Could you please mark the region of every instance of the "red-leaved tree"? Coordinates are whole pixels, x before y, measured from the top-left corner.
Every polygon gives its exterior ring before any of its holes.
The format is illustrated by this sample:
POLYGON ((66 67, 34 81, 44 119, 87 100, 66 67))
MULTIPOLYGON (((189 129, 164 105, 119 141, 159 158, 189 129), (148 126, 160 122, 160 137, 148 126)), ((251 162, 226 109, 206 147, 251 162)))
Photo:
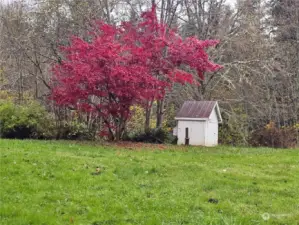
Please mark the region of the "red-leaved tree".
POLYGON ((106 135, 112 140, 118 140, 122 138, 127 121, 130 117, 130 106, 138 104, 147 107, 155 100, 162 100, 167 89, 171 89, 172 85, 177 82, 182 83, 195 83, 194 74, 203 79, 204 72, 217 70, 222 67, 209 61, 205 48, 215 45, 219 42, 213 40, 201 41, 192 37, 183 40, 178 33, 170 29, 164 24, 158 22, 154 5, 151 10, 142 14, 140 21, 134 24, 130 22, 123 22, 120 26, 116 26, 103 23, 96 23, 95 32, 89 33, 88 42, 78 37, 72 37, 70 45, 61 47, 61 51, 64 57, 61 63, 53 65, 53 79, 52 98, 57 105, 70 107, 82 112, 88 112, 95 116, 101 117, 105 125, 101 132, 102 135, 106 135), (181 70, 180 68, 188 68, 189 73, 181 70))

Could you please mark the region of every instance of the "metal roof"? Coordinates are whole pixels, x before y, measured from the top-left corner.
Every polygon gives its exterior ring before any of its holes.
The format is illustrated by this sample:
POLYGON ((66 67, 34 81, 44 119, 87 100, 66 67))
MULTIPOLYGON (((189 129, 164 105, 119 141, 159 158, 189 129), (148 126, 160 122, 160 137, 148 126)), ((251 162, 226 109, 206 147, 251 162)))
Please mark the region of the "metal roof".
POLYGON ((217 107, 217 114, 219 121, 221 121, 221 117, 217 102, 218 101, 186 101, 180 109, 176 116, 176 118, 191 118, 204 119, 208 119, 210 116, 215 106, 217 107))

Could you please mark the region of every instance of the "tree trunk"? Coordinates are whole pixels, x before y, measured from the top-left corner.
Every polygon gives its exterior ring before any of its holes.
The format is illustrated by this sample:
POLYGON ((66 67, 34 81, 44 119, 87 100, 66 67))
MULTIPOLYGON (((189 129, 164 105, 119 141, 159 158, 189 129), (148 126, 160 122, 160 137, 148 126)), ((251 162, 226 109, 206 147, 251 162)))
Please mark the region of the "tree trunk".
POLYGON ((34 96, 35 94, 35 99, 38 99, 38 72, 36 66, 34 67, 35 81, 35 93, 34 96))
POLYGON ((126 119, 122 118, 119 118, 115 120, 116 128, 114 136, 114 140, 113 138, 114 141, 118 141, 122 140, 125 130, 126 124, 126 119))
POLYGON ((147 108, 145 111, 145 124, 144 131, 146 132, 150 130, 150 122, 151 112, 151 108, 147 108))
POLYGON ((153 103, 149 102, 148 101, 147 106, 145 109, 145 118, 144 131, 146 132, 150 130, 150 122, 151 118, 152 104, 153 103))
POLYGON ((158 101, 157 102, 157 108, 156 115, 157 119, 156 124, 156 128, 162 128, 162 125, 164 117, 164 102, 165 100, 163 99, 158 101))
POLYGON ((20 71, 19 82, 19 88, 18 99, 19 103, 22 103, 23 101, 23 95, 24 97, 23 88, 23 75, 22 71, 20 71))

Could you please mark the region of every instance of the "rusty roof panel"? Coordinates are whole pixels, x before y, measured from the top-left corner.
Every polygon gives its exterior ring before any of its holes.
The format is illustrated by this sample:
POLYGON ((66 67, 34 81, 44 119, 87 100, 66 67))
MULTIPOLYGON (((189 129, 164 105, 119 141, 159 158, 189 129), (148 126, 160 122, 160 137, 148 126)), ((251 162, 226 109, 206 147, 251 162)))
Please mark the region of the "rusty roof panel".
POLYGON ((195 118, 209 118, 210 114, 211 114, 214 107, 217 103, 216 101, 186 101, 181 108, 177 114, 176 117, 195 118))

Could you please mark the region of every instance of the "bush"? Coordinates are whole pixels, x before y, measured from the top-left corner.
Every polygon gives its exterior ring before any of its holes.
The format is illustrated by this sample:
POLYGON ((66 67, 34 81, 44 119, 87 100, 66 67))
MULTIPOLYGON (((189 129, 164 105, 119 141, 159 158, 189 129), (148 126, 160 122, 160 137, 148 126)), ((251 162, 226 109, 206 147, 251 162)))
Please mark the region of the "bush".
POLYGON ((29 97, 25 100, 23 104, 14 104, 14 97, 8 97, 12 95, 0 92, 0 137, 4 138, 27 139, 29 138, 34 139, 54 139, 83 140, 93 140, 95 137, 95 130, 87 127, 86 123, 80 122, 78 118, 72 118, 68 121, 63 121, 55 120, 55 117, 36 101, 29 97))
POLYGON ((127 140, 135 142, 158 143, 156 144, 167 143, 174 143, 174 141, 175 137, 168 131, 160 128, 161 129, 155 129, 149 130, 149 131, 134 135, 135 136, 125 138, 125 140, 127 140))
POLYGON ((295 147, 298 141, 297 138, 297 132, 298 132, 295 127, 289 127, 277 128, 274 123, 275 122, 271 122, 261 129, 259 129, 253 132, 249 141, 249 143, 253 146, 262 146, 278 148, 291 148, 295 147))
POLYGON ((234 108, 230 115, 223 113, 222 114, 223 123, 219 125, 219 143, 225 145, 242 146, 247 144, 248 135, 247 132, 248 123, 247 120, 247 115, 239 108, 234 108))
POLYGON ((0 101, 0 136, 4 138, 15 138, 19 139, 32 138, 52 138, 54 133, 54 125, 51 121, 50 117, 46 110, 41 105, 34 101, 29 101, 22 105, 15 105, 12 101, 0 101))
POLYGON ((235 127, 228 124, 220 124, 219 127, 219 143, 225 145, 241 146, 246 144, 246 138, 244 134, 244 133, 241 132, 235 127))
MULTIPOLYGON (((147 134, 144 132, 145 126, 145 110, 143 107, 139 106, 132 106, 131 109, 132 116, 129 120, 126 127, 126 132, 128 136, 133 137, 142 135, 143 136, 147 136, 145 135, 152 136, 156 131, 156 119, 155 112, 157 105, 157 104, 156 100, 153 104, 150 121, 149 128, 151 129, 147 134)), ((165 113, 165 115, 163 119, 162 127, 161 129, 167 133, 167 130, 170 130, 171 128, 176 126, 175 115, 175 110, 174 105, 170 105, 167 109, 167 113, 165 113)))
POLYGON ((126 127, 126 132, 131 135, 134 136, 143 132, 144 131, 145 121, 145 109, 140 106, 132 106, 131 109, 132 116, 129 120, 126 127))
POLYGON ((74 120, 70 122, 66 122, 62 123, 57 130, 56 140, 57 139, 74 140, 94 140, 95 138, 95 132, 92 130, 88 129, 88 128, 85 123, 81 123, 75 120, 74 120))

